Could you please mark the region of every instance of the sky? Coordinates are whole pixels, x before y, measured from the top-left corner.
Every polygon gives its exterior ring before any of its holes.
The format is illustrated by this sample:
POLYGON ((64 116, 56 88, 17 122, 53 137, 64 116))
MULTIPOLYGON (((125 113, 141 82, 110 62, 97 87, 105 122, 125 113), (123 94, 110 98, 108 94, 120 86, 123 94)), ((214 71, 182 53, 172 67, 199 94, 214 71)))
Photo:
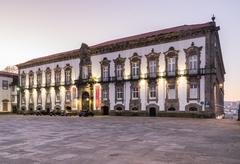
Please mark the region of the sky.
POLYGON ((216 23, 222 28, 219 32, 222 51, 226 71, 225 82, 225 100, 229 100, 233 101, 240 100, 240 54, 239 50, 240 42, 240 0, 203 0, 199 1, 195 0, 117 0, 0 0, 0 54, 1 60, 0 65, 0 69, 4 69, 7 65, 15 65, 30 59, 79 48, 82 42, 92 45, 106 41, 119 38, 147 32, 187 24, 204 23, 210 21, 213 14, 216 16, 216 23))

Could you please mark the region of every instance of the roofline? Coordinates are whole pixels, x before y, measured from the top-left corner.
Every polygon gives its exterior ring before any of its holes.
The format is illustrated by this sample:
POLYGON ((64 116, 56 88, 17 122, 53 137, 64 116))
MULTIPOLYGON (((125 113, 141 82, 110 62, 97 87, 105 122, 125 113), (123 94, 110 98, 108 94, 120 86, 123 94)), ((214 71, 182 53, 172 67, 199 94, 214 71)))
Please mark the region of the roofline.
POLYGON ((0 76, 3 77, 8 77, 17 78, 18 76, 18 74, 17 73, 13 73, 4 71, 0 71, 0 76))
MULTIPOLYGON (((191 38, 202 36, 209 30, 217 30, 220 28, 215 26, 215 22, 209 22, 201 24, 185 25, 169 28, 164 29, 131 36, 113 40, 108 41, 98 44, 90 46, 92 56, 93 55, 103 54, 106 53, 113 52, 135 48, 163 43, 170 42, 176 40, 186 39, 191 38)), ((80 49, 76 49, 74 50, 58 53, 51 55, 33 59, 23 63, 16 65, 19 69, 27 68, 39 65, 51 63, 78 58, 80 55, 80 49)))

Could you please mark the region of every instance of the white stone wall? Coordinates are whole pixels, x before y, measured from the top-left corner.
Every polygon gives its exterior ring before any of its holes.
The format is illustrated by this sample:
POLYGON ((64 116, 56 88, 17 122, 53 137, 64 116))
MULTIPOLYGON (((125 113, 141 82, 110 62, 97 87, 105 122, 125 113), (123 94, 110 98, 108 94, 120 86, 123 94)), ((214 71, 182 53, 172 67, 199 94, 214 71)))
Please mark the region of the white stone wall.
POLYGON ((12 91, 12 87, 11 86, 8 86, 8 89, 6 90, 4 90, 2 86, 3 82, 2 82, 3 80, 8 81, 8 85, 9 85, 14 81, 12 80, 14 79, 10 77, 0 76, 0 112, 3 112, 3 100, 7 100, 9 101, 8 104, 8 111, 6 112, 11 112, 12 110, 12 103, 16 103, 17 103, 17 97, 16 88, 16 86, 14 91, 12 91), (15 101, 13 102, 12 101, 11 97, 12 95, 15 96, 15 101))
MULTIPOLYGON (((159 72, 165 72, 165 63, 164 52, 168 51, 170 47, 174 47, 175 49, 179 51, 178 60, 178 69, 182 70, 186 69, 186 61, 184 49, 190 48, 192 41, 198 47, 202 46, 200 61, 201 60, 200 68, 205 68, 205 37, 201 37, 197 38, 184 40, 161 44, 138 48, 97 55, 93 55, 91 58, 92 64, 92 75, 96 78, 100 78, 101 74, 101 67, 100 63, 105 56, 109 60, 111 60, 110 65, 110 76, 115 76, 113 59, 116 59, 120 54, 122 58, 126 58, 125 65, 125 76, 130 75, 130 62, 129 58, 136 52, 141 58, 141 74, 147 73, 147 59, 145 55, 150 53, 153 48, 155 52, 160 53, 159 64, 159 72)), ((34 82, 36 85, 36 71, 40 68, 44 72, 48 66, 52 71, 52 82, 54 85, 54 70, 58 64, 60 68, 64 68, 69 63, 72 68, 72 81, 77 80, 79 75, 79 67, 80 59, 74 59, 58 62, 32 67, 20 70, 20 75, 24 71, 26 74, 26 86, 28 86, 28 73, 32 70, 34 73, 34 82)), ((177 79, 178 89, 178 94, 180 109, 180 111, 184 111, 187 104, 187 81, 186 77, 181 77, 177 79)), ((158 105, 160 111, 165 111, 164 106, 166 95, 166 87, 167 83, 166 79, 159 79, 157 89, 158 98, 158 102, 150 102, 158 105)), ((142 108, 141 110, 146 110, 146 106, 150 103, 147 102, 148 86, 147 81, 141 80, 140 83, 140 96, 142 108)), ((123 105, 125 106, 125 110, 129 110, 129 103, 131 94, 130 91, 130 82, 124 82, 124 100, 123 105)), ((110 109, 113 110, 115 103, 115 88, 114 83, 110 83, 109 87, 110 109)), ((202 76, 200 83, 200 101, 204 101, 205 97, 205 90, 204 77, 202 76)), ((61 104, 63 110, 64 108, 65 96, 65 92, 64 87, 61 87, 61 98, 62 102, 61 104)), ((42 89, 42 105, 44 109, 45 103, 46 98, 45 89, 42 89)), ((51 88, 52 96, 52 107, 56 106, 55 105, 55 97, 54 88, 51 88)), ((38 92, 34 91, 34 103, 36 107, 37 101, 37 93, 38 92)), ((26 107, 28 107, 29 95, 28 91, 26 91, 26 107)), ((43 72, 43 85, 45 85, 45 73, 43 72)), ((62 82, 64 82, 64 72, 62 69, 62 82)), ((95 110, 95 104, 94 107, 95 110)))

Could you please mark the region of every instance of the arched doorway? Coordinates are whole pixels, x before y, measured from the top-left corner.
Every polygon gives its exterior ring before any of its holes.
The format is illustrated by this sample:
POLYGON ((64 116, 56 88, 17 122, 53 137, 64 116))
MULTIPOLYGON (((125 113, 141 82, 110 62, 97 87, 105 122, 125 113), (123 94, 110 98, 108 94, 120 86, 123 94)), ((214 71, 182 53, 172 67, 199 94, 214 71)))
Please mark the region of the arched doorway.
POLYGON ((84 111, 88 111, 89 109, 89 104, 90 98, 89 100, 90 97, 88 92, 83 92, 82 95, 82 110, 84 111))
POLYGON ((103 106, 102 109, 103 115, 109 115, 109 107, 107 106, 103 106))
POLYGON ((51 106, 46 106, 45 109, 47 114, 49 114, 51 110, 51 106))
POLYGON ((149 116, 152 117, 156 117, 156 108, 152 107, 149 109, 149 116))

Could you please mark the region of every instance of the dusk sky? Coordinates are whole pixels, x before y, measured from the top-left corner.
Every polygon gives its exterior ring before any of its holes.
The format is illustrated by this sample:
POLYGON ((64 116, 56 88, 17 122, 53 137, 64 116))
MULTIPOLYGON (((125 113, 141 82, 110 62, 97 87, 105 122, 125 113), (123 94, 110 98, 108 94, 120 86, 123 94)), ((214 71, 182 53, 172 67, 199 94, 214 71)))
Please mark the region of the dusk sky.
POLYGON ((225 92, 225 100, 240 100, 240 54, 239 50, 240 46, 240 0, 200 0, 202 1, 186 0, 183 1, 177 0, 103 0, 12 0, 0 0, 0 53, 1 57, 0 70, 9 65, 15 65, 30 59, 79 48, 82 42, 92 45, 114 39, 156 30, 187 24, 204 23, 210 21, 213 13, 216 17, 216 23, 222 28, 219 32, 226 73, 225 92))

